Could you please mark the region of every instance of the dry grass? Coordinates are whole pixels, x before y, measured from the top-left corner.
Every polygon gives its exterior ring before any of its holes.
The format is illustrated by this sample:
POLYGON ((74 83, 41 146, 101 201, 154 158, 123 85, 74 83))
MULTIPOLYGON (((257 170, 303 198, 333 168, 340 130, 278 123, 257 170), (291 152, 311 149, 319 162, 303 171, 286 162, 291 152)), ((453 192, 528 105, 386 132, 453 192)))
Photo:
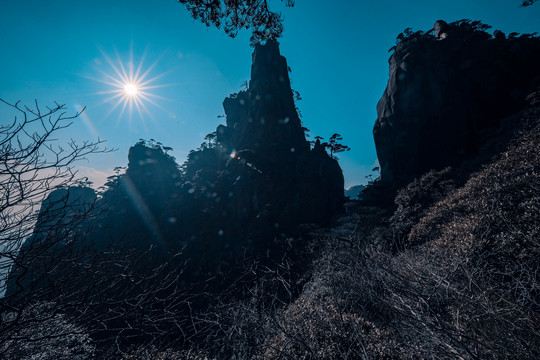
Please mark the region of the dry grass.
POLYGON ((448 176, 448 170, 430 174, 412 184, 397 196, 398 208, 384 228, 371 217, 360 213, 360 222, 366 220, 370 226, 358 226, 346 236, 343 226, 326 237, 327 248, 317 265, 313 278, 298 300, 276 315, 275 335, 265 341, 261 357, 271 359, 540 359, 540 160, 539 141, 540 137, 539 110, 532 108, 522 119, 515 137, 503 154, 476 173, 460 188, 448 176), (393 244, 388 247, 379 246, 384 240, 393 244), (396 248, 396 231, 399 236, 396 248))

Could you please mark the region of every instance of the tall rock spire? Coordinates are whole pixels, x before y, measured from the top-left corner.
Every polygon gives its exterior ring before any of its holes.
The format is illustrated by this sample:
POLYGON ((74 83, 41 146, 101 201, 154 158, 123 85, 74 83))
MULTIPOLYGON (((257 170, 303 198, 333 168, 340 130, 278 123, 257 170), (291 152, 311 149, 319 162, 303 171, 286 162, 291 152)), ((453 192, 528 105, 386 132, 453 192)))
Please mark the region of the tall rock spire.
POLYGON ((296 109, 289 79, 286 59, 280 55, 278 43, 274 40, 268 40, 265 45, 257 44, 252 58, 251 79, 247 89, 225 99, 223 104, 227 118, 227 126, 220 126, 217 133, 219 142, 238 151, 245 150, 283 154, 297 152, 296 156, 309 149, 309 144, 305 138, 304 131, 296 109))
POLYGON ((335 159, 330 157, 322 148, 311 149, 297 111, 288 73, 289 69, 285 58, 280 54, 279 45, 276 40, 269 40, 264 44, 256 44, 252 58, 251 77, 248 88, 225 99, 223 104, 227 118, 226 125, 220 125, 217 130, 217 139, 220 146, 230 153, 238 153, 240 157, 254 166, 260 173, 250 181, 256 188, 252 197, 257 199, 254 211, 259 211, 263 208, 272 209, 284 221, 298 224, 304 222, 325 222, 340 211, 344 200, 344 183, 342 171, 335 159))

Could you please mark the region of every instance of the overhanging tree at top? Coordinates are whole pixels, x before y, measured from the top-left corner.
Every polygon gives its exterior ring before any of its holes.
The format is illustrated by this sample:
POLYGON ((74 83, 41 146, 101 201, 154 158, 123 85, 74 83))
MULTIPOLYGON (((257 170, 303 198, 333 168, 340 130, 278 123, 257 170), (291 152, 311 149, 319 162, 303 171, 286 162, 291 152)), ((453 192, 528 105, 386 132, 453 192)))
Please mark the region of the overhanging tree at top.
MULTIPOLYGON (((224 30, 226 34, 231 37, 235 37, 240 29, 251 29, 253 33, 252 38, 253 43, 280 37, 283 30, 283 19, 280 12, 271 11, 268 6, 267 0, 179 0, 180 3, 184 5, 195 19, 199 20, 208 26, 213 25, 224 30)), ((294 6, 294 0, 281 0, 286 6, 290 7, 294 6)))

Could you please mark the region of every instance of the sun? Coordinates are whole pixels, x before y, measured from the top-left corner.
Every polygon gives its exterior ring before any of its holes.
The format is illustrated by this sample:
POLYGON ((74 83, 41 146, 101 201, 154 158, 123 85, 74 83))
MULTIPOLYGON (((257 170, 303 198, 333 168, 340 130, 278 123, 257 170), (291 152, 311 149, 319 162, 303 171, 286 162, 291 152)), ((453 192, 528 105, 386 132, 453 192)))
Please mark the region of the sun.
POLYGON ((136 85, 131 83, 129 83, 125 85, 124 88, 125 93, 129 96, 136 96, 138 93, 138 89, 136 85))
POLYGON ((127 109, 129 113, 129 119, 132 119, 134 113, 138 114, 142 119, 145 114, 153 118, 152 114, 148 109, 148 104, 164 109, 154 100, 158 99, 169 100, 165 98, 157 95, 152 92, 156 89, 171 85, 157 84, 157 80, 164 76, 166 72, 155 75, 150 75, 155 72, 155 68, 161 56, 156 59, 150 66, 145 66, 145 62, 147 50, 144 51, 136 66, 134 62, 133 50, 130 51, 129 61, 123 60, 116 49, 115 51, 116 58, 112 58, 102 51, 102 54, 110 68, 108 71, 98 68, 95 69, 102 74, 102 78, 88 77, 110 87, 108 89, 97 93, 106 96, 102 103, 112 103, 113 105, 107 115, 108 116, 118 109, 121 109, 118 121, 122 118, 127 109))

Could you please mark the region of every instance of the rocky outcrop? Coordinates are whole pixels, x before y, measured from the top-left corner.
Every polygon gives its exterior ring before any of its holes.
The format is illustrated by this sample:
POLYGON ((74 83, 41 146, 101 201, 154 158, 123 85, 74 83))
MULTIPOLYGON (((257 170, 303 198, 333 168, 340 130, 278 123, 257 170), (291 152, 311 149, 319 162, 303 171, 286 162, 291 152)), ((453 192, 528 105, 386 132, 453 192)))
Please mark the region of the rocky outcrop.
POLYGON ((153 212, 157 212, 164 207, 165 204, 176 197, 175 190, 181 181, 182 175, 174 158, 164 152, 161 146, 152 142, 145 143, 141 141, 130 148, 128 158, 129 162, 125 174, 122 178, 125 187, 132 188, 131 192, 136 191, 137 195, 145 199, 145 203, 153 212))
POLYGON ((223 106, 227 116, 226 126, 220 126, 217 133, 220 144, 238 150, 249 149, 262 155, 263 152, 277 152, 274 157, 284 156, 288 158, 291 152, 303 152, 309 150, 309 144, 305 139, 304 132, 296 110, 288 74, 286 59, 280 55, 279 48, 276 41, 270 40, 264 45, 258 44, 255 48, 251 73, 251 78, 248 89, 232 95, 224 100, 223 106))
MULTIPOLYGON (((273 264, 287 256, 302 271, 306 260, 301 254, 307 250, 302 246, 291 248, 291 239, 308 236, 301 226, 306 223, 328 225, 333 217, 341 213, 344 201, 344 182, 342 172, 337 160, 329 155, 319 140, 313 146, 306 140, 301 122, 297 113, 285 58, 280 55, 277 42, 269 41, 263 45, 257 45, 253 55, 252 76, 247 89, 225 99, 226 124, 218 127, 215 135, 210 136, 200 149, 190 152, 184 165, 180 167, 159 142, 142 140, 130 148, 128 167, 110 178, 106 189, 97 201, 98 212, 92 217, 83 217, 85 232, 79 232, 81 242, 99 254, 120 258, 141 257, 140 266, 148 269, 164 264, 181 270, 183 283, 204 287, 204 291, 218 291, 222 286, 227 287, 240 276, 246 276, 246 259, 259 263, 273 264)), ((50 261, 45 263, 36 274, 41 274, 50 261)), ((69 265, 64 273, 69 274, 75 272, 69 265)))
POLYGON ((129 243, 128 247, 143 250, 151 246, 164 255, 182 250, 184 259, 190 259, 190 274, 196 274, 204 268, 209 269, 218 266, 222 260, 233 260, 246 255, 255 257, 273 255, 281 257, 280 241, 298 234, 299 225, 307 223, 328 224, 334 216, 342 212, 344 200, 344 181, 340 166, 318 141, 312 149, 296 110, 285 58, 280 55, 278 42, 271 40, 255 46, 250 82, 246 89, 226 98, 223 104, 226 114, 226 124, 218 126, 215 135, 210 135, 200 149, 190 152, 186 162, 180 168, 159 143, 142 141, 130 148, 128 166, 124 174, 120 174, 111 181, 101 200, 106 214, 98 231, 92 236, 99 248, 105 248, 113 239, 122 238, 129 243))
POLYGON ((74 241, 84 233, 82 223, 89 219, 93 214, 97 199, 96 193, 92 189, 85 187, 74 186, 67 188, 55 189, 42 202, 33 233, 22 245, 19 251, 17 260, 11 269, 6 289, 6 296, 12 296, 17 295, 24 296, 27 291, 36 291, 54 282, 54 277, 63 269, 60 260, 63 255, 72 256, 74 248, 78 246, 74 241))
POLYGON ((336 160, 330 157, 320 144, 311 149, 297 112, 288 74, 286 59, 280 55, 278 43, 274 40, 269 40, 265 45, 259 44, 255 47, 249 87, 245 90, 226 98, 223 104, 227 116, 226 126, 222 125, 217 128, 217 140, 221 151, 232 157, 227 166, 231 169, 236 166, 232 163, 240 161, 255 170, 242 175, 250 177, 249 182, 255 185, 250 199, 257 199, 255 203, 251 200, 249 206, 255 214, 267 208, 276 214, 278 223, 298 224, 308 222, 325 222, 341 211, 344 200, 343 189, 344 182, 342 172, 336 160))
POLYGON ((399 42, 389 61, 390 67, 388 85, 377 106, 378 117, 373 130, 377 153, 381 169, 381 180, 386 183, 403 184, 430 170, 460 163, 464 158, 475 153, 483 130, 498 126, 501 120, 523 107, 523 99, 535 87, 540 75, 540 38, 528 35, 507 37, 499 31, 492 36, 484 31, 489 27, 478 22, 462 21, 449 24, 443 21, 437 21, 432 31, 401 34, 398 38, 399 42))

